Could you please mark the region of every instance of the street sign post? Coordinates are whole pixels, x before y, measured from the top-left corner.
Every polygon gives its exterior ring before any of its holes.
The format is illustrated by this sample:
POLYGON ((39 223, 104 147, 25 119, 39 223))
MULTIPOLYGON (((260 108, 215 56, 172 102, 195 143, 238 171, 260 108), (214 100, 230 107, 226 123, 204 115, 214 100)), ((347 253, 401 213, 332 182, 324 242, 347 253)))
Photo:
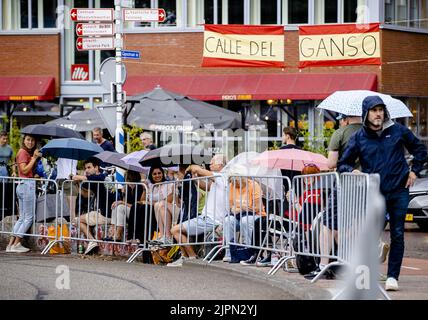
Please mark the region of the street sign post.
POLYGON ((114 35, 114 31, 113 24, 111 23, 78 23, 76 26, 76 34, 79 36, 112 36, 114 35))
POLYGON ((122 50, 122 58, 125 59, 141 59, 141 55, 140 51, 122 50))
POLYGON ((78 37, 76 42, 76 46, 79 51, 94 50, 114 50, 114 38, 112 37, 87 38, 86 38, 78 37))
POLYGON ((74 21, 113 21, 114 19, 113 9, 95 9, 77 8, 73 8, 70 12, 71 20, 74 21))
POLYGON ((123 9, 123 17, 124 21, 134 21, 155 22, 162 22, 164 21, 166 16, 165 11, 166 10, 159 8, 161 9, 123 9))

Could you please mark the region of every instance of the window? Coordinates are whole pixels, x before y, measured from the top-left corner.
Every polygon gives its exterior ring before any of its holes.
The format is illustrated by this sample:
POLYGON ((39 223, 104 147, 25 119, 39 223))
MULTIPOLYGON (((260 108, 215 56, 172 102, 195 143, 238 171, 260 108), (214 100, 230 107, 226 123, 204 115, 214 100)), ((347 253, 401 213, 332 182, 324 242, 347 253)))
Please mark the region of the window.
POLYGON ((407 5, 407 1, 405 0, 399 0, 395 2, 397 2, 396 11, 396 24, 402 26, 407 26, 407 9, 408 11, 407 5))
POLYGON ((164 9, 166 13, 166 17, 164 21, 165 22, 159 23, 159 26, 177 26, 177 2, 181 2, 178 0, 179 1, 163 0, 158 0, 158 8, 162 8, 164 9))
POLYGON ((227 12, 228 16, 228 24, 243 24, 244 22, 244 0, 229 0, 228 3, 228 8, 227 12))
POLYGON ((337 0, 324 0, 324 22, 327 23, 337 23, 338 19, 337 15, 338 11, 338 4, 337 0))
POLYGON ((355 23, 357 20, 357 14, 358 0, 344 0, 344 22, 347 23, 355 23))
POLYGON ((187 27, 197 27, 204 24, 214 24, 214 4, 215 0, 206 0, 202 1, 198 0, 187 0, 187 27))
POLYGON ((419 6, 419 1, 417 0, 410 0, 410 13, 409 26, 413 28, 420 28, 420 22, 419 11, 420 13, 419 6))
POLYGON ((319 0, 314 2, 315 8, 314 7, 315 13, 315 24, 333 23, 337 23, 338 21, 338 0, 319 0))
POLYGON ((278 0, 255 0, 250 2, 250 24, 278 24, 277 12, 278 12, 278 0))
POLYGON ((308 22, 308 0, 288 0, 288 24, 307 24, 308 22))
POLYGON ((0 0, 0 2, 2 17, 2 25, 0 25, 1 30, 37 29, 50 28, 56 28, 57 13, 56 12, 58 0, 0 0))
MULTIPOLYGON (((148 8, 146 9, 155 8, 161 8, 165 10, 166 16, 164 22, 126 22, 125 25, 126 28, 143 27, 181 27, 182 7, 182 0, 177 0, 173 1, 169 0, 135 0, 134 5, 135 8, 148 8)), ((193 21, 192 24, 196 24, 193 21)))
POLYGON ((427 19, 428 7, 428 1, 424 0, 385 0, 385 23, 388 24, 398 25, 399 26, 413 28, 421 28, 428 29, 428 22, 424 20, 427 19))

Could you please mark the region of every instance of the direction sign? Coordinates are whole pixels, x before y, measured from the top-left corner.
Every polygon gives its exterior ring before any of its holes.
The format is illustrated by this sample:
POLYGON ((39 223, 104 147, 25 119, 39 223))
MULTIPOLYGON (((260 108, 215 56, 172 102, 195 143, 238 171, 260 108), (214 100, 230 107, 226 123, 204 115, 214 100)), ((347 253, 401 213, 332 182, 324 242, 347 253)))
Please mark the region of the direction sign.
POLYGON ((141 55, 139 51, 123 50, 121 50, 121 57, 127 59, 140 59, 141 57, 141 55))
POLYGON ((164 21, 166 16, 165 11, 164 9, 123 9, 123 17, 124 21, 135 21, 156 22, 162 22, 164 21))
POLYGON ((112 36, 114 35, 113 24, 111 23, 78 23, 76 26, 76 34, 79 36, 112 36))
POLYGON ((71 19, 74 21, 113 21, 114 19, 113 9, 94 9, 78 8, 74 8, 70 10, 71 19))
POLYGON ((114 38, 112 37, 89 38, 88 38, 77 37, 76 46, 79 51, 92 50, 113 50, 114 48, 114 38))

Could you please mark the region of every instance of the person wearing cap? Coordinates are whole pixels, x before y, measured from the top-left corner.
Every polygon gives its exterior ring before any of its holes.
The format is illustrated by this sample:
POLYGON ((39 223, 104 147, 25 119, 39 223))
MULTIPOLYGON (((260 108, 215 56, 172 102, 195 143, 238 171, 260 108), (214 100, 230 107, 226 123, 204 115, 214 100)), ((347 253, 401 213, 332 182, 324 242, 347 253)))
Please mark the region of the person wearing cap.
POLYGON ((338 163, 339 172, 346 172, 361 173, 355 169, 355 159, 359 158, 363 173, 376 173, 380 175, 380 190, 385 199, 386 209, 390 218, 390 233, 391 243, 388 264, 387 279, 385 285, 386 290, 398 291, 398 282, 404 251, 404 231, 405 217, 409 202, 409 187, 413 185, 427 159, 427 149, 413 133, 406 127, 391 120, 387 109, 382 99, 378 96, 368 96, 363 100, 362 107, 363 127, 351 137, 343 154, 338 163), (410 170, 406 161, 404 148, 414 157, 410 170))

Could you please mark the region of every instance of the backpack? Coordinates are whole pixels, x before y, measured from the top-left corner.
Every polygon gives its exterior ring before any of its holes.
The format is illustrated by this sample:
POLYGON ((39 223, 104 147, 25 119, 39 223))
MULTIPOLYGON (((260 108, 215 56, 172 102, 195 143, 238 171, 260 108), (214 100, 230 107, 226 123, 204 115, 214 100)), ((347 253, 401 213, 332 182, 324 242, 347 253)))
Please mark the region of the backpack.
MULTIPOLYGON (((320 257, 313 257, 313 256, 297 254, 296 257, 296 265, 298 270, 300 274, 305 275, 313 271, 317 268, 320 261, 320 257)), ((293 240, 293 246, 294 250, 298 250, 298 244, 299 240, 296 236, 293 240)), ((301 238, 300 243, 300 248, 305 248, 307 245, 307 241, 301 238)))

